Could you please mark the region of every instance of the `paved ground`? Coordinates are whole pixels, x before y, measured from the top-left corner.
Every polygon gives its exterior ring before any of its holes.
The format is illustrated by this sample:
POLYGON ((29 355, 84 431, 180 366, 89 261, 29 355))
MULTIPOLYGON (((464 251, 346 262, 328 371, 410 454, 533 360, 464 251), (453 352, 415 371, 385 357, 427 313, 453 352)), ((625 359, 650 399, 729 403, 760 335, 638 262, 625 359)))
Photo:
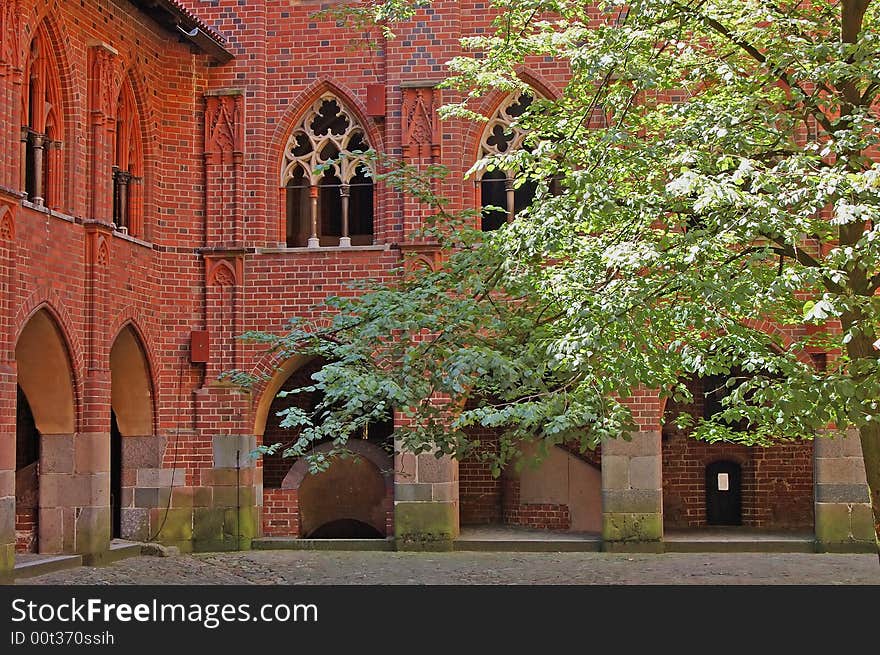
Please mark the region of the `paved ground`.
POLYGON ((860 584, 880 585, 880 567, 875 555, 787 554, 679 554, 651 555, 592 553, 493 553, 471 552, 433 553, 277 551, 251 551, 239 553, 204 554, 166 558, 137 556, 102 568, 80 568, 23 580, 21 584, 434 584, 860 584))

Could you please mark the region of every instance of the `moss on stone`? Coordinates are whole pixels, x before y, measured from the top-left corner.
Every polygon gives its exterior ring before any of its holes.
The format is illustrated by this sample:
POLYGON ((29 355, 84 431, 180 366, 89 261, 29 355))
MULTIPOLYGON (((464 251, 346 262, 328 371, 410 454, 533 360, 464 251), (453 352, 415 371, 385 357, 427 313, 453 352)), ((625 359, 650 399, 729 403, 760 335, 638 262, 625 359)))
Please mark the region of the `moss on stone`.
POLYGON ((660 541, 662 537, 662 514, 656 513, 604 513, 603 518, 603 540, 607 542, 623 542, 660 541))
POLYGON ((458 535, 458 523, 457 508, 454 503, 434 502, 398 502, 395 506, 395 535, 398 550, 452 550, 452 540, 458 535))
POLYGON ((162 527, 158 535, 158 540, 167 545, 178 545, 178 542, 187 542, 191 540, 193 536, 193 511, 189 508, 172 508, 167 511, 167 516, 160 516, 159 519, 162 527), (164 524, 161 522, 164 517, 164 524))

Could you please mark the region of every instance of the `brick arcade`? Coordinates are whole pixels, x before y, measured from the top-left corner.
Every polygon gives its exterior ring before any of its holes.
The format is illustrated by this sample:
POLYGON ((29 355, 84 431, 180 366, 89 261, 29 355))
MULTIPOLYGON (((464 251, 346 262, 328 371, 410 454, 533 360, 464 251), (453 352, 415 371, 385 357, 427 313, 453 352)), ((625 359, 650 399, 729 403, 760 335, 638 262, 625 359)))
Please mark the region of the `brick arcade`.
MULTIPOLYGON (((278 428, 276 392, 307 378, 315 361, 278 361, 234 337, 248 330, 283 331, 290 316, 305 317, 326 295, 350 293, 347 282, 390 276, 408 253, 434 266, 432 245, 408 239, 422 219, 418 204, 372 181, 356 153, 371 147, 420 166, 438 162, 452 169, 445 193, 460 208, 491 204, 515 211, 529 201, 527 186, 514 192, 502 173, 465 181, 464 173, 476 159, 498 146, 492 131, 509 124, 526 98, 492 93, 478 103, 489 125, 439 120, 436 109, 452 96, 436 87, 447 60, 459 53, 459 39, 489 25, 483 2, 439 0, 377 49, 353 50, 335 21, 311 17, 324 4, 315 0, 82 0, 0 0, 0 517, 0 572, 11 569, 16 552, 82 553, 99 560, 113 537, 162 541, 189 550, 246 549, 256 536, 395 536, 398 544, 444 547, 467 524, 496 523, 601 533, 609 548, 661 543, 665 528, 706 526, 706 467, 724 459, 741 468, 741 524, 764 529, 813 529, 823 549, 844 549, 874 539, 857 439, 818 442, 760 452, 698 445, 660 427, 664 406, 654 391, 631 400, 641 429, 632 442, 611 442, 590 458, 556 447, 541 466, 493 478, 481 463, 385 451, 393 425, 379 426, 357 445, 362 457, 314 477, 290 459, 248 457, 257 444, 290 439, 278 428), (217 378, 233 367, 269 377, 249 395, 217 378), (314 165, 348 152, 341 165, 318 175, 314 165)), ((566 76, 557 62, 540 60, 521 71, 538 95, 557 96, 566 76)), ((481 227, 488 230, 506 217, 486 213, 481 227)))

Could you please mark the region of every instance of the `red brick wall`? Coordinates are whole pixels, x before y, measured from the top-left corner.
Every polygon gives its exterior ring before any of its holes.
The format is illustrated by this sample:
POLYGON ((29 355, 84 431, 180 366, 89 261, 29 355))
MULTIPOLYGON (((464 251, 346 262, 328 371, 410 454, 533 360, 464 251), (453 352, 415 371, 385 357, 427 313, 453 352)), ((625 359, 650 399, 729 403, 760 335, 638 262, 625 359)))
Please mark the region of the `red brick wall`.
POLYGON ((459 487, 460 521, 461 525, 476 525, 498 523, 502 523, 502 508, 503 488, 501 478, 493 478, 489 462, 480 460, 480 454, 495 454, 498 449, 498 431, 494 429, 475 427, 466 430, 471 439, 479 439, 481 443, 479 448, 470 456, 461 460, 459 464, 459 487))
MULTIPOLYGON (((709 444, 688 437, 689 431, 668 426, 664 428, 662 454, 664 523, 667 528, 690 528, 706 526, 705 501, 705 469, 708 464, 721 460, 735 461, 742 466, 742 517, 744 526, 768 529, 809 528, 813 527, 813 467, 812 442, 779 445, 767 448, 725 444, 709 444)), ((669 419, 682 412, 703 416, 703 383, 695 380, 688 385, 695 397, 691 404, 669 402, 666 412, 669 419)))
POLYGON ((264 489, 263 496, 263 513, 262 524, 264 536, 290 536, 299 537, 299 509, 296 489, 264 489))
MULTIPOLYGON (((476 427, 467 429, 470 439, 479 439, 481 443, 476 453, 460 461, 459 470, 460 521, 462 525, 501 524, 543 529, 566 530, 570 528, 570 514, 568 506, 557 504, 521 504, 519 480, 512 476, 502 475, 497 478, 492 477, 490 463, 480 460, 479 453, 497 453, 500 430, 476 427)), ((599 452, 584 456, 588 461, 599 463, 599 452)))
POLYGON ((37 552, 37 508, 25 508, 17 507, 15 517, 15 552, 20 553, 33 553, 37 552))
MULTIPOLYGON (((401 105, 406 84, 443 78, 445 61, 460 53, 459 37, 486 28, 491 17, 480 0, 438 0, 378 50, 353 51, 345 46, 352 35, 330 22, 309 18, 322 3, 269 0, 259 2, 183 0, 186 5, 225 36, 236 59, 224 65, 214 65, 129 3, 112 0, 22 0, 24 43, 47 15, 58 56, 65 106, 63 212, 54 216, 22 205, 19 198, 16 88, 10 75, 0 75, 0 136, 3 152, 12 153, 0 166, 0 203, 14 211, 14 235, 0 238, 0 337, 5 353, 14 353, 14 339, 34 310, 48 301, 67 342, 76 386, 78 430, 109 433, 109 354, 115 336, 128 320, 135 323, 151 364, 157 432, 167 440, 163 466, 184 469, 187 488, 214 484, 212 439, 217 435, 253 434, 259 394, 251 398, 216 383, 218 372, 234 367, 264 373, 270 369, 263 348, 238 342, 233 337, 248 330, 283 331, 289 317, 315 318, 317 305, 329 294, 352 294, 346 284, 368 278, 389 279, 400 262, 400 246, 426 211, 380 185, 376 194, 376 250, 300 252, 279 250, 279 170, 283 145, 302 111, 324 90, 334 90, 360 117, 374 145, 395 157, 405 154, 401 105), (145 239, 137 242, 88 225, 93 187, 88 42, 103 41, 118 51, 119 74, 131 78, 143 122, 145 239), (233 202, 232 178, 208 179, 205 163, 204 92, 240 88, 244 104, 239 201, 233 202), (236 268, 232 287, 208 289, 205 249, 215 249, 236 268), (190 331, 210 330, 211 360, 208 365, 189 363, 190 331), (367 87, 385 85, 385 116, 367 116, 367 87), (95 248, 103 237, 107 256, 99 266, 95 248), (205 206, 223 208, 209 214, 205 206)), ((442 189, 456 208, 475 206, 474 183, 460 178, 473 161, 483 126, 442 121, 438 160, 453 171, 442 189)), ((487 465, 471 459, 460 463, 462 524, 503 521, 503 483, 491 477, 487 465)), ((288 520, 269 529, 294 530, 272 489, 279 484, 290 464, 269 458, 261 463, 267 501, 264 522, 288 520)), ((544 94, 557 94, 568 72, 555 61, 530 61, 523 74, 544 94)), ((15 399, 14 363, 3 361, 0 382, 0 406, 10 408, 15 399)), ((794 484, 787 458, 763 456, 759 478, 781 479, 774 471, 785 468, 785 484, 794 484)), ((638 420, 653 424, 659 400, 645 396, 634 404, 638 420)), ((475 109, 489 115, 504 98, 497 92, 475 103, 475 109)), ((14 430, 11 412, 0 412, 0 430, 14 430)), ((755 493, 769 503, 776 487, 758 486, 755 493)), ((539 516, 554 509, 519 510, 518 516, 539 516)), ((280 436, 271 425, 271 410, 264 442, 280 436)), ((453 91, 442 91, 442 101, 455 99, 453 91)))
POLYGON ((504 524, 537 529, 560 530, 568 530, 571 526, 569 506, 561 504, 521 504, 520 499, 520 487, 519 480, 511 478, 505 478, 502 483, 503 489, 503 498, 502 507, 504 524))

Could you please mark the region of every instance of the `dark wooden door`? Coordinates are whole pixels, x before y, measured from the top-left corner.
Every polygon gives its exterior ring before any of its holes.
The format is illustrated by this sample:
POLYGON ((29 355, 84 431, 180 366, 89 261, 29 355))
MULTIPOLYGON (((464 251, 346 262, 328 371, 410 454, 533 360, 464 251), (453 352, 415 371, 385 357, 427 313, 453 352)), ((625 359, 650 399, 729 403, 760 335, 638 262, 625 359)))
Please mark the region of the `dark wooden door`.
POLYGON ((122 484, 122 438, 117 423, 115 413, 111 411, 110 456, 110 481, 111 485, 110 492, 112 538, 121 538, 121 506, 122 484))
POLYGON ((734 462, 726 461, 720 461, 707 465, 706 470, 706 511, 707 525, 742 525, 742 477, 740 465, 734 462))

